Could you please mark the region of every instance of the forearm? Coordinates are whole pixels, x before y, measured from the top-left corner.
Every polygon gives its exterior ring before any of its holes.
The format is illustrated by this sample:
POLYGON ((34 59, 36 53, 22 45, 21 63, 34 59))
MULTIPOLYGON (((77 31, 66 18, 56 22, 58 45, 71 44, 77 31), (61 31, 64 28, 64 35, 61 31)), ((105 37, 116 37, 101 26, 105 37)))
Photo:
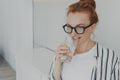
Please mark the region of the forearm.
POLYGON ((62 62, 60 61, 56 61, 55 66, 53 71, 53 75, 55 79, 56 80, 60 80, 61 71, 62 67, 61 64, 62 66, 62 62))

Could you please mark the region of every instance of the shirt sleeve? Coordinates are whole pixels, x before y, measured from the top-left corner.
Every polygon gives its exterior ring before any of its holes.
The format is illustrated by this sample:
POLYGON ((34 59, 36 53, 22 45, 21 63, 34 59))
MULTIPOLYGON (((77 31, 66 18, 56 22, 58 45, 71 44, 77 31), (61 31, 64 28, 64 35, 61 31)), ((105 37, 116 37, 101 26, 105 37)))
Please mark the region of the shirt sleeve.
POLYGON ((112 73, 111 71, 112 80, 120 80, 120 57, 118 56, 116 56, 114 60, 114 64, 113 66, 112 73))
MULTIPOLYGON (((48 80, 55 80, 53 73, 53 72, 55 65, 55 61, 56 63, 55 57, 51 64, 50 70, 49 71, 48 80)), ((62 76, 60 74, 60 80, 62 80, 62 76)))
POLYGON ((55 80, 54 76, 53 75, 53 71, 55 64, 55 59, 53 59, 53 60, 50 67, 49 73, 48 80, 55 80))

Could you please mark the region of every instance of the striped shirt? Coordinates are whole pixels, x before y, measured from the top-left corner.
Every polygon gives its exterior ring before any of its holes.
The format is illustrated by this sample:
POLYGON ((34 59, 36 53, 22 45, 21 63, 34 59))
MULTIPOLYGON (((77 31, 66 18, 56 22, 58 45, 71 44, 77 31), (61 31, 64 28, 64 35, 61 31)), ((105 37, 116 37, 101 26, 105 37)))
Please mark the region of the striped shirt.
MULTIPOLYGON (((96 61, 95 67, 94 65, 92 69, 90 76, 91 74, 91 78, 88 80, 120 80, 120 62, 119 58, 115 53, 114 51, 107 48, 103 47, 97 43, 96 52, 94 56, 94 57, 96 61)), ((53 75, 53 71, 55 62, 54 60, 51 66, 49 76, 49 80, 55 80, 53 75)), ((61 75, 61 80, 64 80, 62 77, 61 75)), ((62 76, 62 73, 61 74, 62 76)))

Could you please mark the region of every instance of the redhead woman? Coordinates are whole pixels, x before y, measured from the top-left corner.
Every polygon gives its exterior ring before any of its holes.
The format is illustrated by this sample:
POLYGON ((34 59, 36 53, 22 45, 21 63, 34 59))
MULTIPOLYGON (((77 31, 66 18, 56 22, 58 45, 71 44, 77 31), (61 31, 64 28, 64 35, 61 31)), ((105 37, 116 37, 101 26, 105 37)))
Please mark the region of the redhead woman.
POLYGON ((64 25, 63 26, 63 30, 64 30, 66 34, 68 34, 71 39, 73 44, 74 44, 73 46, 69 46, 66 44, 61 44, 56 51, 57 54, 50 70, 49 80, 120 80, 120 75, 119 77, 120 72, 119 65, 119 59, 118 57, 113 50, 104 47, 99 44, 91 39, 91 36, 95 30, 97 26, 98 20, 99 22, 98 16, 96 12, 96 4, 94 0, 81 0, 77 2, 72 4, 68 7, 66 24, 64 25), (71 47, 75 46, 75 48, 73 52, 70 52, 71 47), (62 59, 65 57, 66 55, 66 59, 62 59))

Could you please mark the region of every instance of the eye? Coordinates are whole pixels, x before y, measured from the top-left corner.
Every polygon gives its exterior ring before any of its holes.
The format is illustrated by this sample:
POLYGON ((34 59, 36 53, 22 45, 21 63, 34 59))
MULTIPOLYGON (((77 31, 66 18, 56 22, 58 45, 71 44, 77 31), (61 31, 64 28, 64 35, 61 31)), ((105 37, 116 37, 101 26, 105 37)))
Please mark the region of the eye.
POLYGON ((66 25, 65 29, 67 33, 68 32, 71 32, 72 28, 70 25, 66 25))
POLYGON ((76 27, 77 34, 78 33, 83 33, 84 29, 83 26, 81 27, 76 27))
POLYGON ((72 31, 72 27, 71 26, 66 24, 66 25, 63 26, 65 32, 67 33, 71 33, 72 31))

